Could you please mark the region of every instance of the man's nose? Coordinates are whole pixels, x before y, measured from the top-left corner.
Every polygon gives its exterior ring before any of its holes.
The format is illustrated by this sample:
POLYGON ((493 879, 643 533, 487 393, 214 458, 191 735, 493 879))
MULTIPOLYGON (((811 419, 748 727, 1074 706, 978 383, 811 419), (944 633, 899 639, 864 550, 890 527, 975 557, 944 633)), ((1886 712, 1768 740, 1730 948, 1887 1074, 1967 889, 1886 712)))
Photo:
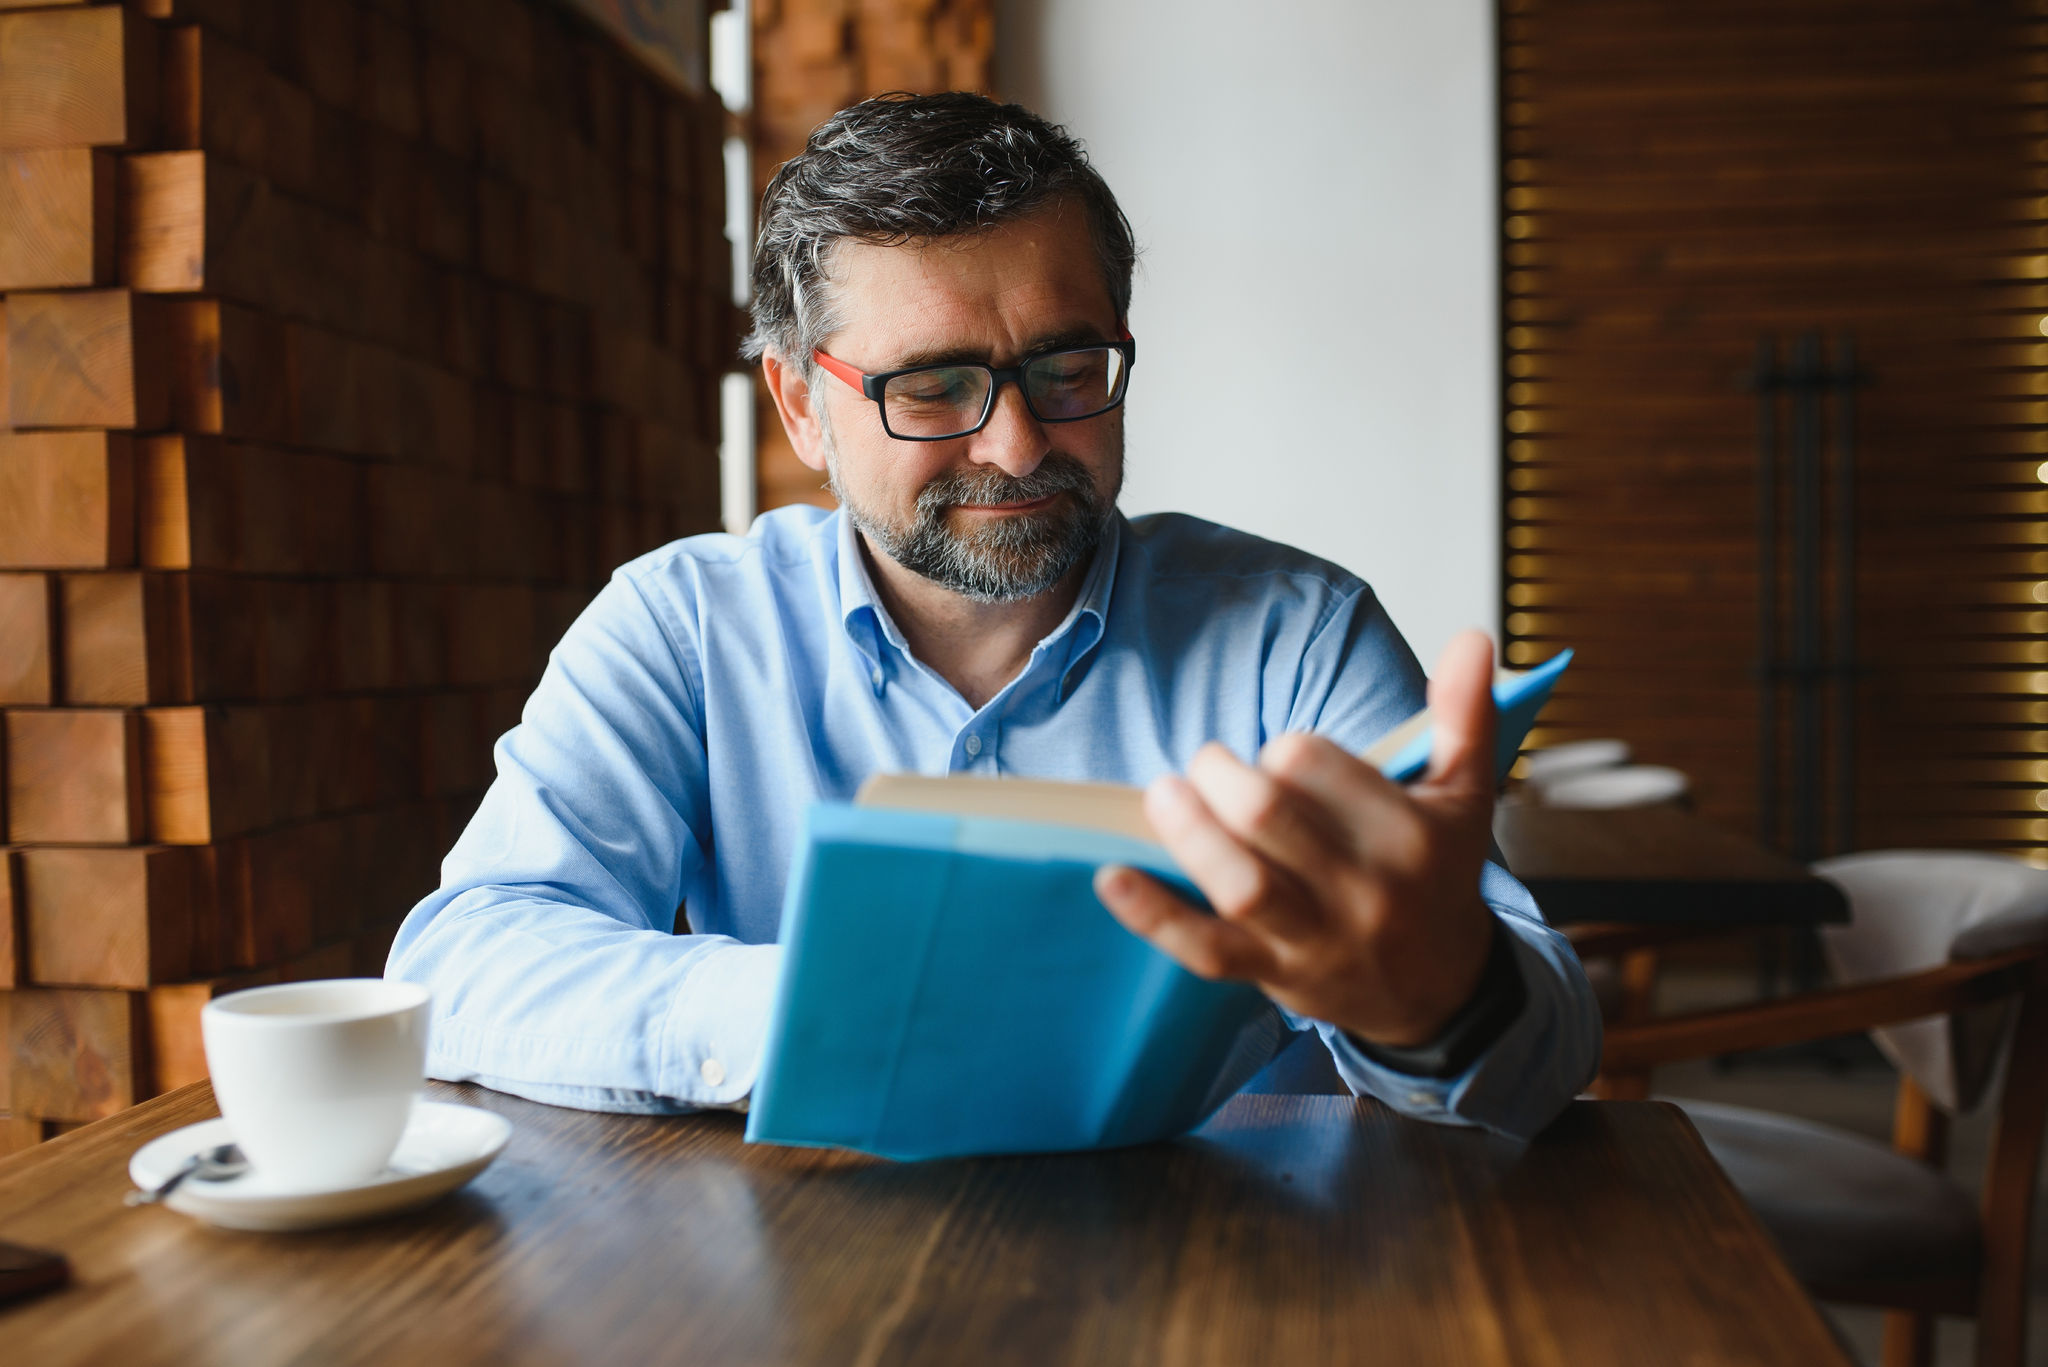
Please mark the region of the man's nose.
POLYGON ((968 455, 975 463, 995 465, 1013 478, 1021 478, 1034 471, 1051 449, 1051 443, 1043 426, 1030 412, 1017 385, 1003 385, 987 424, 969 439, 968 455))

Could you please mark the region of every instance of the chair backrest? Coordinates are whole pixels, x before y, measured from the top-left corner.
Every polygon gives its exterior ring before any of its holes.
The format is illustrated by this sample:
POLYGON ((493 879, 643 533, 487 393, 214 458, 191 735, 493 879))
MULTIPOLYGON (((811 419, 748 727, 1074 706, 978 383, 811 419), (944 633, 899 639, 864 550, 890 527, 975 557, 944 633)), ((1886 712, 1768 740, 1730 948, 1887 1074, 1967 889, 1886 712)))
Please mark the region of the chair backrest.
MULTIPOLYGON (((1850 923, 1822 928, 1823 947, 1836 980, 1845 985, 1906 975, 1954 960, 1979 958, 2048 940, 2048 871, 1999 855, 1970 851, 1890 850, 1845 855, 1815 863, 1815 872, 1840 886, 1850 903, 1850 923)), ((1872 1033, 1877 1045, 1942 1109, 1953 1114, 1971 1109, 1982 1099, 2013 1018, 2014 1003, 2010 1000, 1951 1016, 1887 1027, 1872 1033)))
POLYGON ((1611 809, 1653 806, 1685 802, 1690 793, 1690 780, 1681 770, 1657 765, 1629 765, 1578 772, 1537 785, 1532 784, 1543 806, 1583 809, 1611 809))

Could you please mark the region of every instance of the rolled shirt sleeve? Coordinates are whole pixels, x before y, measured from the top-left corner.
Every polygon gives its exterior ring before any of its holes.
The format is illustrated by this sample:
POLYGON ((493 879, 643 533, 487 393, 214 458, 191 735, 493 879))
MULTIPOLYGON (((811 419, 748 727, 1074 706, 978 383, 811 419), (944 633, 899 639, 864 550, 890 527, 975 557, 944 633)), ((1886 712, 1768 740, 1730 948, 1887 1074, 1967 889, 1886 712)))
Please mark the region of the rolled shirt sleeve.
POLYGON ((682 896, 709 859, 702 709, 687 652, 679 652, 631 578, 622 572, 596 597, 558 646, 518 725, 496 745, 497 780, 443 865, 441 886, 408 915, 390 953, 387 976, 423 983, 433 991, 428 1072, 439 1079, 470 1081, 545 1102, 596 1110, 664 1112, 735 1103, 752 1088, 779 969, 781 948, 717 935, 674 933, 682 896))

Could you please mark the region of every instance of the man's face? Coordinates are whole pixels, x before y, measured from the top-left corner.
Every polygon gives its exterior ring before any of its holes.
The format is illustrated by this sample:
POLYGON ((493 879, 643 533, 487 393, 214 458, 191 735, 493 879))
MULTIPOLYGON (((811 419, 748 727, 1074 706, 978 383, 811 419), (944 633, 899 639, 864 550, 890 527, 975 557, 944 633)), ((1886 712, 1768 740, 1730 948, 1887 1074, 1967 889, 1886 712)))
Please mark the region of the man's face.
MULTIPOLYGON (((1032 417, 1015 385, 1003 386, 986 427, 968 436, 930 442, 901 441, 886 433, 874 402, 821 370, 809 397, 820 419, 820 442, 805 460, 828 469, 834 491, 873 550, 946 587, 980 601, 1013 601, 1045 593, 1092 553, 1112 513, 1122 478, 1122 409, 1074 422, 1044 425, 1032 417)), ((869 374, 927 364, 970 361, 1006 367, 1050 349, 1116 340, 1119 323, 1096 261, 1083 210, 1057 205, 988 232, 917 245, 889 247, 842 241, 832 258, 833 306, 842 324, 821 349, 869 374)))

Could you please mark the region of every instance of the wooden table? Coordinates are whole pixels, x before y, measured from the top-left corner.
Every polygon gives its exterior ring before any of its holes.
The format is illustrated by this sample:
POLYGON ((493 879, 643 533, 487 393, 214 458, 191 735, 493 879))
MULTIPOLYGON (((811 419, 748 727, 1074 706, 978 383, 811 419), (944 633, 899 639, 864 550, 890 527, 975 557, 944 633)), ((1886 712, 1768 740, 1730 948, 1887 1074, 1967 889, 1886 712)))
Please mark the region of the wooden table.
POLYGON ((1558 925, 1598 922, 1645 926, 1734 928, 1846 922, 1848 905, 1837 887, 1815 876, 1807 867, 1744 837, 1669 806, 1600 811, 1503 805, 1495 810, 1494 833, 1511 870, 1530 888, 1548 919, 1558 925))
POLYGON ((434 1085, 433 1095, 499 1110, 518 1127, 506 1153, 470 1187, 439 1205, 379 1224, 296 1236, 219 1232, 162 1208, 123 1208, 126 1160, 146 1138, 215 1114, 202 1083, 0 1162, 0 1237, 66 1251, 77 1270, 75 1286, 0 1311, 0 1358, 25 1364, 512 1363, 1154 1364, 1351 1363, 1846 1364, 1829 1332, 1678 1110, 1655 1103, 1578 1103, 1532 1146, 1399 1118, 1376 1103, 1324 1097, 1239 1097, 1193 1139, 1108 1153, 898 1165, 835 1152, 743 1146, 741 1117, 626 1118, 547 1108, 476 1088, 434 1085))

